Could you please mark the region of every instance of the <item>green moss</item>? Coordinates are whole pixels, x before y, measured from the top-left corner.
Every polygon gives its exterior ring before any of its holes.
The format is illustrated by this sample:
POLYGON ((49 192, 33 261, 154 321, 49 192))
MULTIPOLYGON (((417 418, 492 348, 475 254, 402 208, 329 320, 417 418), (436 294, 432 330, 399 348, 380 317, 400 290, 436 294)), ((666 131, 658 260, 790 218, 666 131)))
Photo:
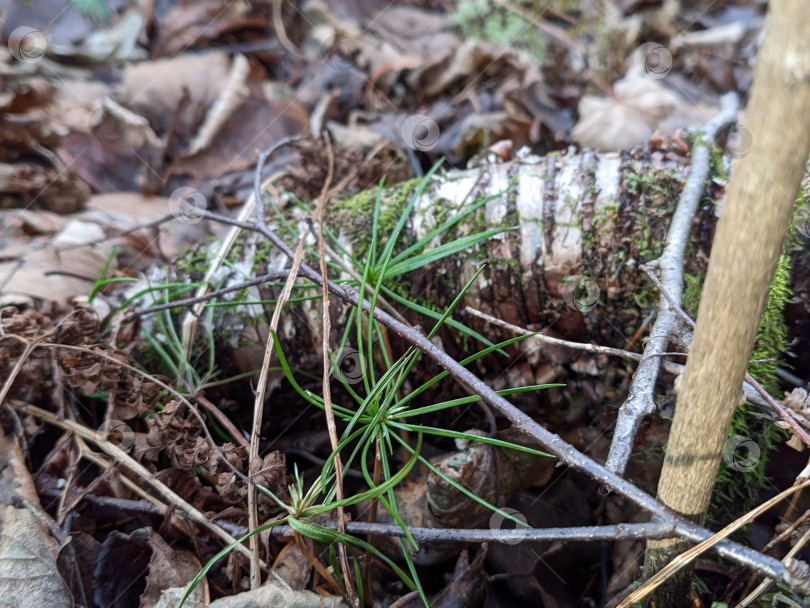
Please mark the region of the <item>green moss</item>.
POLYGON ((702 288, 706 273, 706 269, 702 268, 695 274, 684 274, 684 289, 682 297, 682 308, 694 319, 696 318, 701 296, 702 288))
MULTIPOLYGON (((593 216, 590 221, 593 230, 586 232, 583 225, 583 215, 581 212, 576 214, 582 240, 582 245, 583 251, 588 252, 592 251, 596 245, 596 230, 607 221, 607 216, 606 211, 601 208, 593 216)), ((596 191, 596 186, 592 183, 584 189, 582 196, 582 200, 589 201, 595 199, 596 191)))
POLYGON ((776 375, 777 359, 784 353, 787 347, 788 328, 783 315, 784 307, 792 295, 788 285, 790 274, 790 257, 784 254, 780 259, 773 279, 752 355, 752 360, 763 361, 751 364, 749 368, 751 375, 761 383, 766 390, 773 394, 777 390, 776 375))
MULTIPOLYGON (((432 204, 432 227, 438 227, 455 215, 458 211, 451 203, 448 199, 440 198, 432 204)), ((457 223, 448 230, 443 233, 442 239, 445 243, 461 237, 462 235, 460 231, 463 223, 457 223)))
POLYGON ((175 267, 179 275, 186 275, 193 281, 200 280, 204 276, 209 259, 209 250, 212 242, 216 241, 215 237, 209 236, 202 242, 183 249, 177 256, 175 262, 175 267))
POLYGON ((640 174, 632 171, 628 172, 623 181, 623 187, 638 200, 638 207, 632 213, 636 226, 637 241, 633 243, 635 254, 640 260, 645 261, 658 258, 662 254, 666 241, 665 235, 654 232, 654 226, 662 224, 655 219, 671 218, 677 204, 678 194, 681 184, 674 171, 670 170, 660 170, 658 171, 649 171, 640 174))
MULTIPOLYGON (((356 259, 364 259, 372 242, 374 209, 378 194, 378 188, 373 188, 344 199, 336 201, 328 207, 326 223, 337 234, 344 233, 352 242, 356 259)), ((385 187, 381 196, 382 203, 378 221, 378 234, 382 235, 391 234, 409 198, 421 182, 423 178, 417 178, 389 187, 385 187)))
POLYGON ((661 196, 667 201, 677 202, 677 190, 675 186, 679 183, 674 170, 649 170, 641 174, 633 172, 628 173, 623 182, 623 186, 629 190, 631 194, 642 196, 653 197, 661 196))
POLYGON ((728 175, 726 169, 724 161, 724 151, 714 145, 709 146, 710 154, 710 170, 711 174, 716 176, 719 179, 724 181, 728 179, 728 175))
MULTIPOLYGON (((487 0, 460 0, 450 14, 451 20, 461 28, 466 37, 489 41, 501 44, 507 47, 518 48, 525 50, 540 64, 544 60, 546 53, 546 46, 545 41, 542 37, 534 35, 532 24, 523 16, 512 10, 491 3, 487 0)), ((538 15, 548 9, 547 5, 538 15)), ((531 16, 531 12, 527 12, 526 17, 531 16)))
MULTIPOLYGON (((808 203, 806 196, 806 189, 810 188, 810 184, 803 183, 803 186, 796 201, 794 208, 794 213, 787 234, 785 247, 788 252, 797 247, 801 247, 804 239, 801 235, 797 222, 802 221, 802 229, 805 231, 810 224, 810 203, 808 203)), ((809 162, 806 170, 810 170, 810 162, 809 162)))

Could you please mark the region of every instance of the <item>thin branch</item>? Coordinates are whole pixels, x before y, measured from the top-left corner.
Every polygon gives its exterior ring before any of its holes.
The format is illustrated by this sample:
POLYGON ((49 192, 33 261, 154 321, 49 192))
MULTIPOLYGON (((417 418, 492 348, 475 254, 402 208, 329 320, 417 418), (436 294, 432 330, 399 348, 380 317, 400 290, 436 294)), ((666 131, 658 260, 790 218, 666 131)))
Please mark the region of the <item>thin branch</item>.
POLYGON ((191 396, 210 413, 224 428, 241 448, 246 448, 250 446, 247 441, 229 418, 213 403, 204 396, 202 389, 195 394, 191 396))
MULTIPOLYGON (((327 282, 321 284, 322 292, 322 354, 323 360, 322 387, 324 410, 330 442, 333 453, 333 464, 335 471, 335 479, 336 497, 339 502, 344 499, 343 476, 343 467, 339 449, 339 441, 331 397, 330 374, 331 367, 329 354, 330 350, 331 320, 329 311, 330 305, 330 297, 327 282)), ((325 132, 321 135, 325 143, 328 162, 327 175, 321 191, 315 215, 318 223, 317 238, 320 270, 322 277, 327 277, 327 266, 324 245, 324 216, 328 200, 327 195, 333 179, 334 171, 334 156, 329 135, 325 132)), ((341 543, 337 546, 346 594, 352 606, 359 608, 359 599, 352 583, 351 570, 345 545, 341 543)), ((345 532, 346 517, 343 506, 337 508, 338 528, 340 532, 345 532)))
MULTIPOLYGON (((759 382, 746 371, 745 378, 745 385, 751 387, 755 390, 757 395, 761 397, 765 404, 771 406, 776 412, 790 427, 799 438, 808 446, 810 446, 810 436, 801 425, 764 389, 759 382)), ((667 300, 674 311, 693 329, 696 327, 694 320, 676 303, 656 277, 648 267, 643 265, 639 268, 644 269, 659 289, 661 293, 667 300)), ((748 392, 746 390, 746 398, 749 398, 748 392)))
MULTIPOLYGON (((737 608, 744 608, 750 605, 754 602, 773 584, 773 579, 765 578, 756 589, 755 589, 737 604, 737 608)), ((810 529, 807 529, 802 535, 793 545, 783 559, 783 561, 794 558, 794 556, 801 552, 810 541, 810 529)), ((806 521, 808 514, 807 512, 795 522, 776 539, 768 544, 763 550, 767 550, 776 544, 790 537, 802 523, 806 521)))
POLYGON ((117 238, 143 230, 150 228, 156 228, 162 224, 172 221, 176 219, 176 215, 171 212, 162 217, 147 223, 142 223, 130 228, 118 231, 100 238, 91 241, 71 244, 59 245, 53 249, 58 252, 66 251, 79 248, 92 247, 117 238))
POLYGON ((198 296, 175 300, 163 304, 141 308, 134 311, 122 320, 122 323, 127 323, 132 321, 138 316, 142 316, 159 312, 163 310, 186 306, 214 299, 229 293, 240 291, 246 288, 267 282, 286 279, 289 273, 285 270, 280 271, 275 271, 247 281, 198 296))
MULTIPOLYGON (((274 350, 274 340, 268 339, 254 401, 253 416, 249 449, 248 469, 251 476, 257 471, 260 463, 260 451, 261 431, 265 398, 269 376, 270 364, 274 350)), ((245 208, 250 208, 251 204, 255 205, 256 225, 267 231, 264 212, 264 200, 262 195, 261 176, 267 158, 280 148, 301 137, 298 136, 282 140, 263 153, 259 153, 254 184, 254 192, 251 197, 245 204, 245 208)), ((304 239, 302 234, 294 254, 289 255, 292 265, 283 289, 277 300, 270 324, 271 335, 277 331, 281 312, 290 297, 298 272, 298 267, 303 257, 304 239)), ((251 563, 250 572, 251 589, 256 589, 261 586, 259 547, 260 542, 259 535, 253 534, 250 538, 251 563)), ((258 496, 255 482, 247 486, 248 498, 248 520, 250 531, 255 531, 259 527, 258 512, 258 496)))
MULTIPOLYGON (((720 129, 736 119, 739 103, 736 95, 731 93, 721 97, 721 111, 703 127, 701 140, 697 141, 692 152, 692 161, 687 178, 671 223, 664 250, 659 260, 664 287, 676 302, 680 302, 683 290, 683 260, 693 218, 704 190, 704 185, 709 174, 710 160, 710 146, 720 129)), ((644 417, 653 413, 656 409, 653 396, 661 359, 651 355, 666 351, 670 338, 677 326, 677 316, 664 299, 659 302, 658 314, 651 331, 651 337, 644 348, 645 358, 637 368, 630 385, 628 398, 620 407, 606 466, 609 471, 623 474, 630 456, 636 433, 644 417)))
MULTIPOLYGON (((258 466, 260 459, 259 452, 264 404, 269 375, 270 365, 274 350, 274 343, 273 339, 268 339, 254 401, 253 422, 251 430, 249 457, 249 474, 254 475, 254 466, 258 466)), ((302 235, 296 250, 291 257, 293 263, 285 285, 277 301, 270 325, 271 334, 276 332, 282 311, 291 294, 293 285, 298 274, 298 268, 303 257, 303 247, 305 240, 302 235)), ((259 560, 259 535, 254 534, 251 538, 251 552, 253 556, 251 563, 251 589, 258 588, 261 584, 258 566, 259 560)), ((258 497, 255 482, 248 485, 248 496, 249 524, 252 532, 259 526, 258 515, 258 497)), ((259 201, 257 208, 263 205, 259 201)))
MULTIPOLYGON (((118 509, 127 512, 144 513, 157 516, 165 515, 166 505, 161 502, 126 477, 121 477, 122 482, 132 484, 129 488, 134 492, 142 496, 144 500, 138 500, 99 495, 83 492, 80 500, 85 500, 89 503, 105 507, 118 509)), ((108 468, 110 463, 100 458, 94 453, 88 450, 82 457, 86 458, 103 469, 108 468)), ((53 488, 42 491, 42 496, 57 499, 64 493, 60 490, 53 488)), ((246 527, 243 533, 236 531, 231 531, 232 535, 238 537, 247 533, 246 527)), ((179 517, 187 521, 192 521, 187 514, 179 513, 179 517)))
MULTIPOLYGON (((599 353, 626 358, 633 359, 639 361, 643 359, 644 355, 621 349, 565 340, 547 336, 541 333, 534 332, 502 320, 488 314, 467 306, 464 312, 484 320, 492 324, 521 335, 531 335, 533 339, 541 342, 593 353, 599 353)), ((673 369, 673 373, 680 373, 680 370, 673 369)))
MULTIPOLYGON (((515 529, 469 529, 408 527, 408 532, 418 543, 467 543, 500 542, 508 544, 516 544, 520 542, 546 542, 550 541, 571 542, 589 542, 601 540, 613 540, 667 538, 673 534, 674 528, 671 524, 656 522, 634 524, 622 523, 612 525, 530 529, 515 529)), ((392 524, 357 522, 346 522, 346 532, 356 535, 375 535, 393 537, 403 537, 407 534, 398 524, 392 524)), ((282 525, 271 528, 270 533, 275 536, 289 536, 293 530, 288 526, 282 525)), ((327 528, 336 528, 336 522, 326 521, 320 524, 327 528)), ((243 527, 234 527, 233 531, 234 535, 247 532, 243 527)))
POLYGON ((267 228, 265 217, 264 200, 262 194, 262 186, 261 181, 262 175, 266 161, 276 152, 280 149, 302 139, 302 135, 296 135, 285 138, 275 144, 265 151, 258 152, 257 164, 254 176, 254 191, 253 195, 256 205, 256 219, 258 227, 267 228))
POLYGON ((793 417, 788 411, 784 408, 762 387, 760 383, 753 378, 747 371, 745 376, 747 383, 751 383, 767 402, 779 415, 801 439, 807 446, 810 446, 810 436, 806 431, 793 417))
MULTIPOLYGON (((465 312, 517 334, 526 335, 531 335, 534 340, 587 352, 607 354, 613 356, 617 356, 643 362, 646 357, 687 356, 683 352, 667 352, 643 354, 616 348, 564 340, 540 334, 512 324, 467 306, 465 312)), ((747 399, 753 403, 762 406, 766 406, 770 403, 759 392, 763 391, 768 398, 772 399, 753 378, 747 379, 742 385, 747 399)), ((664 370, 675 375, 681 375, 686 370, 684 365, 665 360, 660 363, 664 370)), ((778 411, 782 407, 777 404, 774 408, 778 411)))
MULTIPOLYGON (((630 608, 635 602, 639 602, 667 579, 722 539, 726 538, 743 526, 751 522, 758 516, 766 511, 791 494, 810 485, 810 479, 801 484, 792 486, 739 518, 714 535, 679 555, 663 568, 650 578, 638 589, 622 601, 617 608, 630 608)), ((803 582, 804 593, 810 591, 806 581, 803 582)), ((786 567, 791 568, 791 562, 786 560, 786 567)))

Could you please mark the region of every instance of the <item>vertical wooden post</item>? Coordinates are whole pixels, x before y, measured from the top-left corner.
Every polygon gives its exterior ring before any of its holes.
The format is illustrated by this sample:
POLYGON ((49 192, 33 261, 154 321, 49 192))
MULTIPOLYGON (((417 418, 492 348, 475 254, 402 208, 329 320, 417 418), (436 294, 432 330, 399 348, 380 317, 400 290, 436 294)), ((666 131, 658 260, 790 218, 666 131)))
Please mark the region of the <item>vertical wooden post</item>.
MULTIPOLYGON (((703 290, 693 342, 681 385, 657 495, 666 505, 688 518, 703 523, 733 414, 740 401, 742 384, 766 299, 810 149, 810 30, 807 26, 807 0, 771 0, 763 44, 758 55, 750 99, 740 132, 743 141, 750 140, 750 149, 738 148, 740 156, 732 170, 726 203, 716 233, 703 290)), ((684 572, 659 588, 651 604, 668 608, 688 605, 691 571, 684 572)), ((649 541, 644 566, 645 579, 658 570, 686 547, 678 540, 649 541)))

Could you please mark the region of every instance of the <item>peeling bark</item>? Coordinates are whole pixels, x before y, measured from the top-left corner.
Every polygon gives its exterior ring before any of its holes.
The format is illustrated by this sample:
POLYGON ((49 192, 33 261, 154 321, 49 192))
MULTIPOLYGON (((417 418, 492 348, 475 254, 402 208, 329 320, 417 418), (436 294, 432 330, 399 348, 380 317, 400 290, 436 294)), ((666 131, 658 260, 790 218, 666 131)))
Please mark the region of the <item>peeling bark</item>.
MULTIPOLYGON (((482 264, 488 265, 476 283, 470 288, 458 310, 467 305, 513 324, 538 330, 548 328, 556 335, 571 339, 623 346, 657 301, 657 295, 637 266, 660 255, 672 211, 683 182, 685 167, 681 158, 668 158, 662 153, 609 155, 585 154, 560 155, 483 167, 433 178, 418 202, 394 253, 415 242, 451 216, 486 196, 492 199, 433 245, 495 227, 519 227, 491 238, 483 245, 444 259, 409 274, 392 287, 401 295, 440 310, 447 306, 482 264)), ((373 192, 331 205, 327 222, 349 252, 363 262, 369 245, 375 196, 373 192)), ((381 234, 388 234, 416 182, 385 190, 381 218, 381 234)), ((714 210, 704 206, 701 220, 703 241, 691 248, 692 268, 696 269, 714 223, 714 210)), ((454 357, 471 347, 452 332, 440 333, 443 346, 454 357)), ((507 338, 478 319, 466 318, 460 320, 494 341, 507 338)), ((287 338, 296 338, 298 349, 304 337, 318 336, 316 315, 304 315, 314 322, 305 336, 296 328, 287 338)), ((406 312, 409 322, 425 324, 425 320, 406 312)), ((527 345, 532 361, 537 364, 536 347, 527 345)))
MULTIPOLYGON (((484 205, 431 244, 435 247, 461 237, 497 227, 516 227, 474 247, 397 278, 390 286, 397 294, 438 311, 447 307, 483 263, 487 266, 455 311, 454 318, 495 342, 514 336, 461 312, 466 305, 522 327, 567 339, 623 347, 657 305, 659 294, 637 266, 660 255, 673 211, 685 177, 686 163, 682 157, 661 152, 609 154, 584 153, 521 159, 433 176, 417 202, 394 251, 401 251, 456 214, 485 197, 492 197, 484 205)), ((608 366, 607 356, 525 341, 511 348, 512 362, 493 357, 476 362, 476 374, 493 381, 494 388, 568 380, 569 387, 555 399, 565 401, 566 411, 556 413, 575 425, 577 414, 617 396, 606 392, 620 366, 608 366)), ((217 360, 236 361, 233 374, 259 367, 273 303, 261 307, 257 305, 216 309, 215 334, 229 354, 217 360)), ((315 372, 320 367, 320 304, 306 301, 289 305, 278 332, 287 359, 298 369, 315 372)), ((376 191, 370 191, 329 205, 325 224, 362 266, 368 254, 376 191)), ((242 271, 223 276, 214 287, 221 287, 287 267, 287 258, 249 236, 240 240, 230 258, 242 271)), ((687 271, 698 271, 716 220, 712 201, 723 187, 713 184, 699 213, 699 226, 688 249, 687 271)), ((381 248, 418 184, 416 180, 384 189, 381 195, 380 230, 381 248)), ((483 347, 453 330, 442 330, 435 339, 453 358, 461 359, 483 347)), ((228 301, 274 300, 282 288, 266 285, 224 297, 228 301)), ((311 241, 306 213, 289 205, 283 211, 287 223, 311 241)), ((333 303, 333 344, 339 342, 346 312, 341 304, 333 303)), ((398 306, 410 323, 429 327, 434 322, 398 306)), ((290 244, 294 237, 277 222, 275 229, 290 244)), ((343 282, 349 275, 335 272, 329 278, 343 282)), ((314 287, 302 279, 299 283, 313 294, 314 287)), ((200 271, 191 277, 198 280, 204 273, 204 260, 200 271)), ((394 342, 395 355, 402 351, 394 342)))

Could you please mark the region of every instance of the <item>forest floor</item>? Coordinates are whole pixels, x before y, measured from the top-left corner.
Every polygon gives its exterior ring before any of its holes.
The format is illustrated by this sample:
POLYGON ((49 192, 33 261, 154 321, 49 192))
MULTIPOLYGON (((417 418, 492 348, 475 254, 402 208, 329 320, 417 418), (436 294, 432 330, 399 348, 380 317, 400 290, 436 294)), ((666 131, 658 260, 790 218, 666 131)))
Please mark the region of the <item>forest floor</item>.
MULTIPOLYGON (((650 514, 529 438, 425 346, 425 338, 532 419, 599 465, 606 462, 616 420, 652 330, 661 293, 638 266, 659 256, 703 126, 721 111, 722 95, 737 91, 742 107, 750 87, 767 4, 760 0, 638 2, 549 0, 267 1, 0 0, 4 44, 0 48, 0 359, 3 483, 0 596, 19 606, 170 606, 187 593, 186 606, 372 606, 616 606, 640 582, 645 540, 637 527, 620 539, 617 524, 647 522, 650 514), (529 164, 543 167, 537 217, 528 221, 520 194, 506 196, 501 216, 487 197, 456 206, 429 188, 478 169, 480 176, 529 164), (574 159, 585 180, 568 221, 581 234, 573 257, 560 262, 552 227, 571 202, 560 185, 574 159), (617 162, 616 195, 608 202, 588 152, 617 162), (543 265, 519 257, 533 233, 545 243, 543 265), (301 251, 299 279, 286 284, 292 262, 270 235, 301 251), (359 292, 390 316, 372 321, 356 302, 359 292), (569 542, 580 526, 599 526, 611 535, 569 542), (325 272, 335 281, 325 313, 317 278, 325 272), (529 533, 563 527, 569 540, 529 533), (572 343, 542 344, 520 330, 572 343), (618 357, 582 344, 627 351, 618 357)), ((810 405, 810 216, 801 200, 749 371, 775 399, 805 415, 810 405)), ((807 465, 801 443, 766 407, 749 403, 738 411, 706 527, 715 531, 793 484, 807 465)), ((683 306, 693 317, 728 173, 752 145, 744 128, 729 124, 711 144, 712 162, 690 236, 683 306)), ((657 407, 633 440, 624 478, 654 497, 675 399, 676 366, 662 368, 651 396, 657 407)), ((731 538, 779 559, 803 545, 810 500, 805 492, 771 510, 731 538)), ((709 551, 695 560, 694 605, 736 605, 762 577, 709 551)), ((807 600, 782 585, 763 589, 755 604, 800 606, 807 600)), ((673 336, 668 363, 683 364, 687 346, 673 336)))

